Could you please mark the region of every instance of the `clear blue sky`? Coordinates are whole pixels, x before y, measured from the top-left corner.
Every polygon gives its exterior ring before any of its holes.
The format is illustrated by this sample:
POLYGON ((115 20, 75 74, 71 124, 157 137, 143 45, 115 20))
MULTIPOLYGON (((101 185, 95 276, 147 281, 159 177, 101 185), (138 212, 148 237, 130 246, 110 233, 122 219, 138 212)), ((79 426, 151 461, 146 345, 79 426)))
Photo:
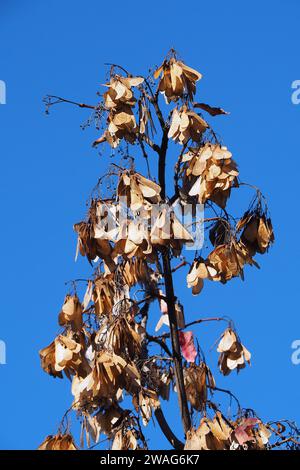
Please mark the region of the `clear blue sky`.
MULTIPOLYGON (((199 86, 199 96, 202 101, 221 106, 230 111, 230 117, 215 118, 216 126, 240 166, 243 180, 257 184, 268 197, 276 232, 276 244, 267 256, 260 258, 261 270, 246 269, 246 283, 236 280, 225 286, 207 283, 202 295, 196 298, 179 281, 177 293, 186 305, 186 315, 190 320, 203 316, 228 315, 233 318, 243 341, 253 354, 252 367, 224 378, 216 371, 217 354, 208 350, 222 330, 221 326, 203 325, 197 328, 200 342, 214 371, 219 386, 232 389, 245 407, 253 407, 264 419, 289 418, 299 420, 299 385, 300 367, 291 363, 291 342, 300 338, 299 305, 299 254, 298 239, 299 185, 298 176, 300 107, 291 103, 291 82, 300 78, 299 61, 299 33, 300 5, 297 0, 239 1, 151 1, 109 2, 69 0, 28 1, 0 0, 0 78, 7 84, 7 105, 0 105, 1 198, 1 319, 0 338, 7 344, 7 364, 0 366, 0 396, 1 410, 0 449, 34 449, 47 434, 55 431, 61 417, 72 400, 68 381, 54 380, 40 369, 38 350, 48 344, 58 331, 57 315, 65 294, 64 281, 87 275, 90 270, 84 258, 74 264, 75 240, 72 225, 84 216, 86 200, 98 177, 106 168, 107 160, 99 158, 90 145, 96 134, 92 128, 82 132, 78 126, 88 116, 84 111, 65 106, 55 108, 48 117, 43 114, 42 98, 47 92, 92 103, 99 85, 104 79, 104 62, 121 63, 133 73, 146 74, 149 66, 159 63, 170 47, 175 47, 189 65, 201 71, 204 77, 199 86)), ((160 433, 153 432, 153 447, 167 446, 160 433)), ((174 416, 174 403, 164 404, 168 416, 174 416)), ((177 428, 176 422, 171 418, 172 425, 177 428)))

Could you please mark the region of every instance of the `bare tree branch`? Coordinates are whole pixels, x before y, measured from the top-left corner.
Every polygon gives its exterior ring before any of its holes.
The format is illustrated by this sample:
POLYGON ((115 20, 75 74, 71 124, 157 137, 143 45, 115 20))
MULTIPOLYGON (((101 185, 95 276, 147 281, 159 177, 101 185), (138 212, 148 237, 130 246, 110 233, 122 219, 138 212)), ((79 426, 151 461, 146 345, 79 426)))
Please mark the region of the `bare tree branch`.
POLYGON ((159 406, 154 412, 155 416, 160 427, 163 433, 173 447, 177 450, 181 450, 184 448, 184 444, 176 437, 171 429, 168 424, 163 413, 161 408, 159 406))

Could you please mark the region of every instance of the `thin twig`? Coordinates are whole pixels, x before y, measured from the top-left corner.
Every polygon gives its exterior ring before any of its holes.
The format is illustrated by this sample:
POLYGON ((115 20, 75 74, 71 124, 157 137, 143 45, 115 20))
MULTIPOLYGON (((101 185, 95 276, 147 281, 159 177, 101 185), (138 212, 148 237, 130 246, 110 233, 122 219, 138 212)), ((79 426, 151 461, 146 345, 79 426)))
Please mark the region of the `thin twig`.
POLYGON ((59 103, 67 103, 72 104, 81 108, 86 108, 95 110, 99 109, 99 104, 98 106, 85 104, 86 103, 77 102, 63 98, 58 96, 52 95, 47 95, 48 100, 52 99, 52 98, 57 100, 56 102, 50 103, 51 105, 59 103))

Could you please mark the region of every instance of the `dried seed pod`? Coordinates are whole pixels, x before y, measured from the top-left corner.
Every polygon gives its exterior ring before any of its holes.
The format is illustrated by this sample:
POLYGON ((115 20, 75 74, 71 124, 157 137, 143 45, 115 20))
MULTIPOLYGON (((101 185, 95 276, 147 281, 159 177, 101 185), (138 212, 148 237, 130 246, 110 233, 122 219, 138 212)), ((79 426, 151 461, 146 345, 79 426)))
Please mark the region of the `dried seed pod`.
POLYGON ((161 189, 159 185, 137 173, 128 171, 122 173, 120 177, 117 189, 117 193, 118 199, 124 198, 128 208, 129 208, 133 211, 137 211, 144 208, 149 209, 151 204, 158 204, 160 201, 160 193, 161 189))
POLYGON ((54 436, 50 435, 46 437, 42 444, 38 447, 38 450, 77 450, 73 437, 71 434, 67 433, 63 434, 59 433, 55 435, 54 436))
POLYGON ((217 349, 217 351, 221 353, 218 362, 220 370, 223 375, 228 375, 232 370, 237 369, 237 372, 245 367, 246 363, 250 364, 251 354, 239 340, 235 332, 231 328, 227 328, 223 333, 217 349))
POLYGON ((231 437, 232 429, 229 425, 227 420, 225 421, 221 413, 217 412, 213 420, 208 419, 203 417, 197 430, 194 429, 190 430, 187 436, 185 447, 184 450, 229 450, 231 442, 231 437))
POLYGON ((265 214, 255 210, 256 211, 250 212, 246 212, 242 218, 237 225, 237 231, 243 229, 241 236, 241 242, 246 246, 248 250, 252 255, 252 256, 256 253, 264 254, 269 248, 274 241, 274 234, 271 219, 266 216, 265 214))
POLYGON ((211 372, 208 366, 202 361, 199 366, 193 363, 190 364, 189 367, 184 369, 184 381, 186 389, 187 398, 193 408, 198 411, 201 411, 205 408, 207 399, 207 389, 208 385, 211 389, 215 389, 215 382, 211 372))
POLYGON ((174 108, 172 115, 171 125, 168 133, 168 137, 173 139, 175 142, 179 142, 182 145, 187 143, 190 139, 196 142, 200 142, 203 134, 208 127, 208 125, 204 119, 193 111, 189 110, 186 106, 182 106, 180 109, 174 108))
POLYGON ((145 80, 141 77, 123 77, 119 75, 114 75, 111 79, 109 84, 105 84, 109 89, 104 95, 104 103, 109 112, 107 119, 108 126, 104 133, 92 144, 95 146, 106 141, 110 144, 111 147, 116 148, 119 144, 121 139, 125 139, 128 143, 134 143, 137 137, 138 129, 133 111, 136 101, 131 90, 132 86, 138 86, 145 80))
POLYGON ((82 306, 77 295, 66 295, 63 306, 61 311, 59 315, 59 325, 63 326, 69 324, 71 325, 74 330, 80 330, 82 327, 82 306))
POLYGON ((174 57, 169 60, 165 60, 161 66, 155 71, 154 76, 156 79, 160 76, 159 90, 165 97, 167 104, 171 101, 176 101, 186 93, 191 101, 192 100, 196 90, 195 84, 202 76, 199 72, 189 67, 181 61, 177 61, 174 57))
POLYGON ((184 179, 184 185, 183 190, 191 196, 197 196, 200 203, 204 204, 207 200, 211 200, 221 207, 225 208, 227 200, 230 195, 231 188, 238 185, 237 180, 238 172, 236 163, 231 158, 232 154, 225 147, 207 142, 204 146, 190 149, 183 157, 182 161, 185 162, 184 179))

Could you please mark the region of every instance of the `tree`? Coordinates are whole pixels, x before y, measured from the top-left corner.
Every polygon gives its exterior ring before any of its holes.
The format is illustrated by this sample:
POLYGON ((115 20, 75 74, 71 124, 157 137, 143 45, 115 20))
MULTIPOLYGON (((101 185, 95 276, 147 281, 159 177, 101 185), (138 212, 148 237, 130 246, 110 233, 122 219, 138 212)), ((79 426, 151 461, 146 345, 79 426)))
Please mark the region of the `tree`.
POLYGON ((88 123, 94 122, 103 132, 92 145, 96 147, 107 145, 114 151, 114 161, 100 178, 91 198, 87 219, 73 226, 78 236, 77 252, 86 257, 94 269, 91 278, 83 281, 88 286, 81 301, 78 292, 78 280, 73 282, 71 291, 66 295, 59 317, 61 332, 50 345, 40 351, 42 367, 51 376, 71 379, 74 400, 55 436, 48 436, 39 449, 77 449, 66 421, 69 413, 74 410, 80 420, 87 447, 98 444, 102 433, 115 449, 148 448, 143 429, 153 416, 174 449, 261 449, 277 447, 298 448, 298 429, 290 422, 263 423, 251 409, 244 410, 231 392, 218 387, 190 328, 194 324, 209 321, 228 322, 218 344, 220 373, 226 375, 244 368, 250 362, 251 354, 242 343, 232 321, 223 317, 192 319, 185 319, 183 306, 177 297, 172 274, 178 270, 188 269, 187 284, 193 295, 199 295, 206 281, 225 283, 236 277, 243 279, 245 265, 258 266, 255 255, 266 253, 274 240, 273 229, 265 198, 259 189, 240 181, 238 169, 230 151, 224 146, 204 115, 228 115, 223 109, 195 101, 196 85, 202 74, 187 66, 172 49, 160 67, 146 77, 132 75, 120 65, 110 64, 109 81, 99 103, 95 105, 89 105, 54 96, 46 97, 47 113, 53 104, 65 102, 93 111, 88 123), (235 218, 227 211, 227 202, 232 192, 243 186, 249 186, 256 193, 242 218, 235 218), (164 417, 162 401, 168 399, 171 392, 177 394, 184 439, 175 435, 164 417), (235 398, 238 408, 234 419, 228 417, 212 400, 216 392, 226 393, 235 398), (174 188, 171 196, 167 196, 166 164, 171 165, 170 144, 177 143, 177 159, 174 169, 174 188), (150 306, 157 302, 161 310, 161 317, 154 331, 149 325, 150 306), (205 255, 200 243, 203 226, 211 245, 210 252, 205 255), (158 181, 151 178, 150 166, 154 163, 157 167, 158 181), (136 159, 129 156, 130 145, 140 150, 136 159), (163 324, 169 325, 169 333, 156 334, 163 324), (138 172, 141 162, 142 155, 147 177, 138 172), (193 249, 182 254, 185 246, 193 249))

